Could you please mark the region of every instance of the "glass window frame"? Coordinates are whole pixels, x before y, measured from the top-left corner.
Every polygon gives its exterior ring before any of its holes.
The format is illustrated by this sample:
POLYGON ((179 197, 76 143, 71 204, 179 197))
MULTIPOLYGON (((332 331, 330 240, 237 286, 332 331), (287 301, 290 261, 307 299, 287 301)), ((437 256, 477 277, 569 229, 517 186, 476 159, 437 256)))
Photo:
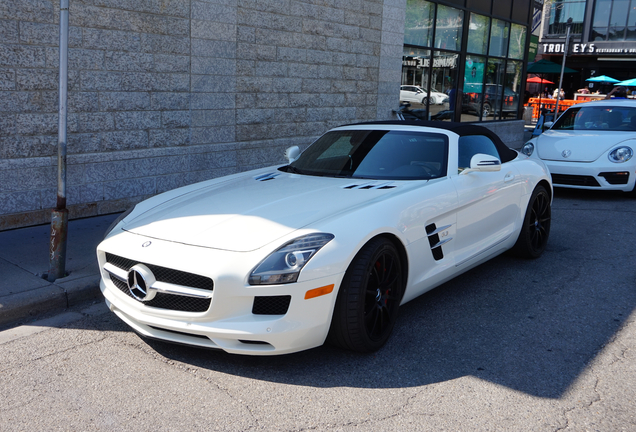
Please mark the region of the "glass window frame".
POLYGON ((571 36, 578 36, 582 35, 585 18, 585 13, 587 5, 586 0, 557 0, 552 3, 546 3, 546 11, 547 19, 544 33, 546 37, 556 37, 565 36, 567 29, 567 21, 570 17, 574 18, 571 29, 571 36), (575 11, 578 6, 578 17, 571 11, 575 11))
POLYGON ((471 54, 482 55, 487 55, 489 46, 491 23, 491 18, 485 15, 471 12, 469 16, 468 33, 468 40, 466 52, 471 54), (472 31, 473 24, 477 26, 483 24, 478 22, 482 17, 485 21, 483 31, 472 31), (480 44, 476 43, 477 38, 482 39, 482 43, 480 44), (475 16, 476 20, 472 21, 475 16))
MULTIPOLYGON (((435 19, 433 37, 428 46, 424 46, 408 44, 406 35, 404 45, 405 49, 426 48, 430 50, 431 59, 430 67, 423 73, 428 74, 428 81, 424 81, 427 85, 425 89, 428 93, 433 85, 434 64, 439 52, 443 55, 455 52, 459 54, 458 59, 457 77, 455 81, 454 89, 459 93, 456 97, 463 106, 464 99, 462 95, 466 86, 466 61, 472 56, 482 58, 485 70, 481 81, 482 87, 482 92, 487 81, 486 76, 487 64, 495 62, 505 71, 511 65, 524 64, 528 59, 527 46, 529 40, 530 24, 510 18, 505 18, 498 16, 493 12, 485 13, 469 7, 459 8, 431 1, 427 2, 435 8, 435 19), (444 8, 455 9, 463 13, 462 18, 463 26, 461 44, 447 44, 446 49, 440 48, 439 35, 439 11, 444 8), (488 40, 485 53, 480 54, 472 51, 480 51, 481 48, 470 47, 471 30, 470 26, 474 16, 479 16, 481 20, 487 20, 489 24, 487 34, 488 40), (491 48, 492 32, 493 23, 501 27, 498 47, 491 48), (513 36, 517 42, 517 48, 513 47, 513 36)), ((467 122, 501 120, 504 116, 500 114, 487 118, 464 116, 458 106, 453 116, 453 121, 463 121, 467 122)), ((509 89, 517 95, 518 103, 522 102, 521 94, 523 90, 519 84, 516 90, 509 89)), ((502 85, 505 89, 509 86, 514 86, 512 78, 507 79, 504 71, 503 80, 510 80, 502 85)), ((520 108, 518 104, 516 113, 508 118, 520 119, 520 108)), ((504 89, 501 96, 502 100, 510 92, 504 89)), ((480 93, 479 97, 483 101, 484 95, 480 93)), ((428 103, 425 109, 429 110, 430 106, 428 103)), ((519 81, 524 74, 522 70, 519 81)), ((447 93, 450 101, 451 94, 447 93)), ((444 77, 444 82, 448 81, 444 77)))
POLYGON ((618 10, 619 3, 613 0, 597 0, 594 5, 594 9, 592 13, 592 18, 590 27, 589 42, 609 41, 615 42, 636 40, 636 0, 624 0, 624 9, 618 10), (624 21, 619 24, 612 22, 613 17, 624 17, 624 21))

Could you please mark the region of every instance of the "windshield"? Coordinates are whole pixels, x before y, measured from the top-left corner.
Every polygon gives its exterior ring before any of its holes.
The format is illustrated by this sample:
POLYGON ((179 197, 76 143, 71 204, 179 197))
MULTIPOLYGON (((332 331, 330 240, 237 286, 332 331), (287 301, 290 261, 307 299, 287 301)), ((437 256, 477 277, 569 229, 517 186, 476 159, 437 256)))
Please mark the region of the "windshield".
POLYGON ((636 131, 636 108, 626 107, 596 106, 588 105, 587 106, 575 107, 568 109, 557 121, 550 130, 596 130, 619 131, 636 131))
POLYGON ((415 180, 436 178, 446 176, 448 148, 448 138, 445 134, 401 131, 357 130, 330 131, 311 145, 299 158, 288 166, 280 169, 284 171, 310 175, 337 177, 397 180, 415 180))

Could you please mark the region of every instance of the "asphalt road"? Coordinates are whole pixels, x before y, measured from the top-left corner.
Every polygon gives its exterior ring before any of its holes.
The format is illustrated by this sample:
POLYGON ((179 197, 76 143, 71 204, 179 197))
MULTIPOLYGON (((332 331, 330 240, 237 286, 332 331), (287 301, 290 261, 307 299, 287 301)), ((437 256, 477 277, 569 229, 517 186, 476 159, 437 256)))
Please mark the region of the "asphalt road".
POLYGON ((391 341, 374 355, 357 355, 327 346, 283 357, 242 357, 141 339, 100 304, 56 317, 48 321, 0 332, 0 431, 36 430, 88 430, 355 431, 636 431, 636 200, 613 194, 558 190, 553 206, 553 226, 548 250, 539 260, 527 261, 502 255, 403 306, 391 341))

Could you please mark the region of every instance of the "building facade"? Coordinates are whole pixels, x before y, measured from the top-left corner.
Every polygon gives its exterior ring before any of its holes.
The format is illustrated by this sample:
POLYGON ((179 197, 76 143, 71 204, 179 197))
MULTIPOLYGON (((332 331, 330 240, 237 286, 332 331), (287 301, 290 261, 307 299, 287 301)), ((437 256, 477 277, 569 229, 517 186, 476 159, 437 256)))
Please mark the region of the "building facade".
POLYGON ((401 99, 409 99, 408 86, 420 86, 427 96, 425 103, 418 103, 417 107, 427 110, 428 117, 433 120, 476 121, 494 121, 518 117, 523 107, 523 97, 529 38, 529 24, 532 18, 533 2, 526 0, 472 0, 438 1, 406 0, 406 7, 401 99), (448 94, 448 104, 442 104, 440 94, 448 94))
MULTIPOLYGON (((120 211, 145 198, 173 188, 219 176, 283 162, 284 149, 292 145, 305 146, 334 125, 395 117, 402 83, 415 83, 454 97, 429 111, 450 111, 437 119, 478 120, 479 112, 461 113, 462 93, 483 94, 477 83, 495 85, 501 101, 522 81, 523 46, 530 13, 530 1, 460 0, 439 1, 369 0, 70 0, 67 202, 71 219, 120 211), (482 47, 471 47, 475 34, 482 38, 482 47)), ((50 222, 50 211, 56 200, 57 149, 59 0, 0 0, 0 230, 50 222)), ((501 122, 500 128, 514 140, 519 122, 501 122)), ((518 113, 508 110, 485 119, 518 118, 518 113)))
MULTIPOLYGON (((589 84, 586 80, 591 77, 605 75, 622 81, 636 77, 636 0, 554 0, 543 4, 543 15, 538 52, 542 57, 560 64, 563 58, 568 19, 572 17, 571 35, 566 62, 567 67, 577 70, 576 74, 569 74, 563 79, 566 96, 589 84)), ((601 87, 597 84, 591 83, 591 90, 607 90, 612 87, 601 87)))

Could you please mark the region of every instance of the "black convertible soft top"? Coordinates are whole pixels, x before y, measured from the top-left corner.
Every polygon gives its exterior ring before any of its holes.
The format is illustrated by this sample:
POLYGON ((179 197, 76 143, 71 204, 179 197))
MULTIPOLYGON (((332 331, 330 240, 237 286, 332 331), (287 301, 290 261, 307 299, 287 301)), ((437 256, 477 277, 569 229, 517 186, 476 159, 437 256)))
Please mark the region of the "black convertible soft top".
POLYGON ((346 126, 367 125, 397 125, 423 127, 442 129, 451 131, 460 136, 483 135, 491 139, 495 145, 501 157, 501 162, 504 163, 512 160, 516 158, 518 154, 515 150, 510 149, 501 139, 498 135, 486 127, 473 124, 454 122, 434 121, 388 120, 386 121, 376 121, 351 124, 346 126))

